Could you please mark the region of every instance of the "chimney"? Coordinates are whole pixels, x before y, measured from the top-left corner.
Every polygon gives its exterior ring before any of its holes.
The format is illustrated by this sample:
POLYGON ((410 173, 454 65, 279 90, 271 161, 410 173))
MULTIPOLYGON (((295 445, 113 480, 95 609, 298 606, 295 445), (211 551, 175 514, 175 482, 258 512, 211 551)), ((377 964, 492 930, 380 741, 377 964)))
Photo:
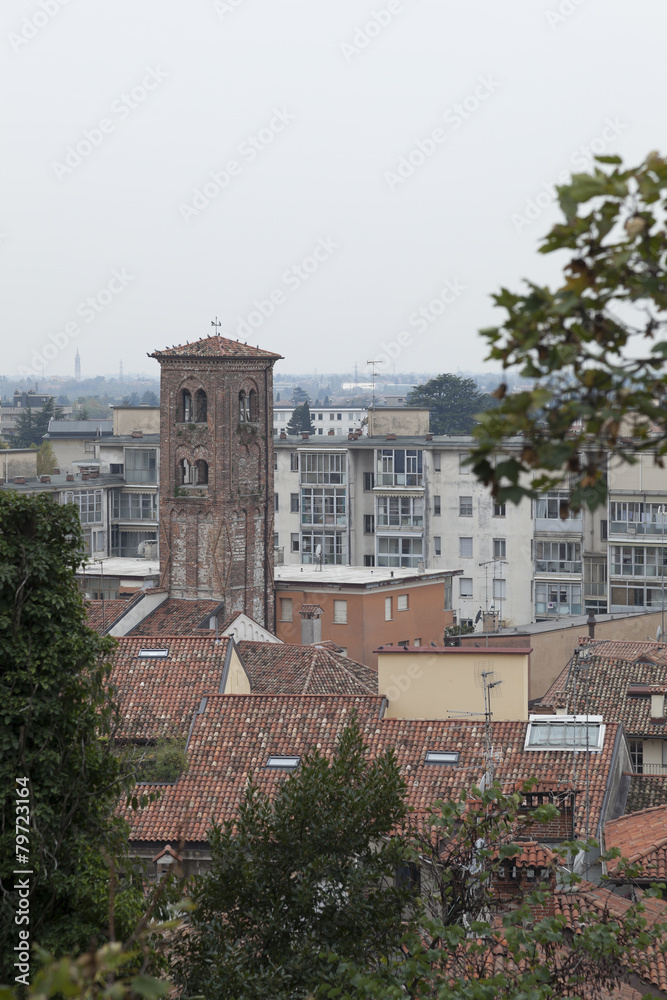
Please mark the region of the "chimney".
POLYGON ((310 435, 309 434, 308 432, 302 432, 302 440, 308 440, 310 435))
POLYGON ((66 481, 69 482, 73 482, 74 480, 74 475, 72 474, 66 474, 66 481))
POLYGON ((335 436, 335 431, 334 429, 330 429, 328 432, 328 435, 331 436, 335 436))
POLYGON ((282 441, 283 440, 287 439, 287 435, 286 432, 282 431, 281 430, 279 437, 282 441))
POLYGON ((588 617, 586 623, 588 627, 588 633, 591 640, 595 640, 595 627, 597 623, 592 609, 590 609, 588 617))
POLYGON ((134 430, 136 431, 132 431, 131 436, 133 438, 143 438, 143 432, 140 430, 134 430))
POLYGON ((301 624, 301 644, 308 645, 321 642, 321 617, 324 613, 322 608, 318 605, 311 605, 303 604, 300 610, 301 624))
POLYGON ((52 478, 48 475, 43 475, 41 476, 40 477, 40 482, 43 483, 50 483, 52 478))
POLYGON ((18 476, 14 477, 14 483, 17 484, 25 484, 26 482, 26 477, 22 476, 18 476))
POLYGON ((60 470, 59 468, 55 468, 54 470, 53 468, 53 474, 56 475, 60 475, 60 470))

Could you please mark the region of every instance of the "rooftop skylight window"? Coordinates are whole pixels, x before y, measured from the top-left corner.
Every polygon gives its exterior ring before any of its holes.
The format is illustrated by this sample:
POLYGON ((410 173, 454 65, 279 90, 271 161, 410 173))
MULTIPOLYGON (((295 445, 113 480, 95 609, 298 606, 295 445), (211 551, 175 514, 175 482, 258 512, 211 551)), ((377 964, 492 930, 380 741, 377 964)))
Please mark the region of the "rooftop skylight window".
POLYGON ((140 648, 138 655, 139 658, 154 659, 158 659, 167 658, 169 654, 168 648, 140 648))
POLYGON ((270 755, 266 765, 267 768, 272 769, 295 770, 298 766, 300 761, 300 756, 278 755, 270 755))
POLYGON ((600 751, 603 745, 605 727, 600 716, 530 716, 524 749, 529 750, 600 751))
POLYGON ((426 751, 425 762, 430 764, 449 765, 454 765, 458 764, 460 755, 459 751, 426 751))

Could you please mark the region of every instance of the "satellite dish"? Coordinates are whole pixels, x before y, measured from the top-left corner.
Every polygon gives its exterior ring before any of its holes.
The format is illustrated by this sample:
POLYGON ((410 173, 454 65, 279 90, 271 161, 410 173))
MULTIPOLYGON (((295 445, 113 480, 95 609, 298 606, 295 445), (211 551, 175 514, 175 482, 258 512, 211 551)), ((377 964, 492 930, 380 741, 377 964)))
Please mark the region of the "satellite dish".
POLYGON ((659 625, 656 632, 656 642, 660 642, 662 638, 662 629, 660 625, 659 625))
POLYGON ((321 543, 316 546, 316 555, 319 559, 321 557, 322 549, 321 543))

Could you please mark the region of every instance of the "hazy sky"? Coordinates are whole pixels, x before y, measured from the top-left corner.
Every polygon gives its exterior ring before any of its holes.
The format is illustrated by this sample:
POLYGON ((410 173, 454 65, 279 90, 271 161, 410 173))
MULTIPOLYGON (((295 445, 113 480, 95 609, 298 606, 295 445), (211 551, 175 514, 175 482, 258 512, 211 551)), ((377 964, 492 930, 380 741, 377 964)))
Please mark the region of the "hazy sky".
POLYGON ((538 242, 555 218, 553 187, 567 172, 587 169, 593 152, 618 153, 636 163, 651 149, 667 150, 664 133, 667 15, 665 0, 488 0, 376 0, 372 2, 298 0, 3 0, 3 209, 0 215, 0 249, 4 279, 1 373, 72 374, 77 346, 85 374, 139 371, 158 373, 146 352, 209 334, 216 316, 222 333, 282 353, 282 371, 343 371, 377 358, 385 371, 481 369, 486 347, 476 330, 495 321, 489 295, 503 284, 517 289, 522 276, 548 281, 555 264, 535 253, 538 242))

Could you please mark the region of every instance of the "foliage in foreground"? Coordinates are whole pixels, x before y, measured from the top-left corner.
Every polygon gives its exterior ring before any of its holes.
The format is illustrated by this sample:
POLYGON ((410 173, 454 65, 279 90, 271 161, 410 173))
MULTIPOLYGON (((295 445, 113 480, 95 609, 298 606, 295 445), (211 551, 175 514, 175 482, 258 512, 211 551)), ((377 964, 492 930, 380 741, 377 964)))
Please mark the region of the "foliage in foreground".
POLYGON ((528 291, 522 295, 503 289, 492 298, 507 314, 502 325, 481 331, 491 346, 488 358, 502 362, 503 369, 518 369, 521 376, 537 380, 534 389, 508 394, 503 384, 496 394, 502 397, 500 406, 483 414, 474 433, 479 441, 472 453, 472 470, 500 502, 513 502, 563 484, 572 486, 572 507, 587 505, 592 509, 604 502, 606 495, 605 471, 607 454, 632 462, 640 450, 656 450, 658 457, 667 453, 667 340, 665 336, 667 300, 667 161, 652 152, 641 165, 625 169, 619 156, 601 156, 592 174, 574 174, 570 183, 558 188, 560 206, 565 219, 551 229, 539 250, 545 254, 568 252, 561 286, 554 290, 527 281, 528 291), (519 434, 523 439, 519 458, 502 454, 505 440, 519 434))
POLYGON ((408 885, 393 884, 395 869, 406 857, 407 845, 403 836, 388 837, 406 818, 405 787, 392 753, 369 762, 358 727, 346 729, 331 765, 317 751, 302 761, 297 772, 283 783, 273 803, 253 785, 248 789, 235 822, 212 828, 212 870, 195 884, 191 932, 182 939, 176 978, 187 997, 205 996, 207 1000, 303 997, 338 978, 327 956, 332 952, 357 969, 378 969, 390 962, 399 948, 403 916, 413 899, 408 885))
POLYGON ((106 940, 109 908, 110 865, 119 875, 115 898, 117 931, 123 936, 135 925, 144 905, 142 887, 125 856, 126 828, 114 815, 118 801, 124 798, 129 786, 121 762, 109 751, 117 710, 110 686, 110 658, 116 642, 89 629, 82 597, 74 577, 83 549, 78 513, 72 505, 59 506, 47 495, 25 496, 8 492, 0 494, 0 706, 0 981, 13 977, 12 950, 17 941, 14 917, 19 901, 14 870, 29 869, 30 938, 56 954, 87 948, 91 939, 106 940))

